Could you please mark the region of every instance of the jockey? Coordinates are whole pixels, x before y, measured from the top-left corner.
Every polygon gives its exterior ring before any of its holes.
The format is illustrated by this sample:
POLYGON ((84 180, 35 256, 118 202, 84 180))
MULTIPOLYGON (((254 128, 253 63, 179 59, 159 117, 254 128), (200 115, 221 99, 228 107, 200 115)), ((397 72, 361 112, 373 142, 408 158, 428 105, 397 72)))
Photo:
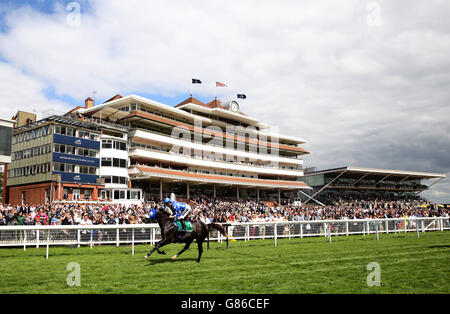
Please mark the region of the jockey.
POLYGON ((165 198, 164 201, 165 207, 165 211, 169 214, 169 218, 174 218, 176 222, 178 220, 181 224, 182 231, 184 231, 185 227, 184 218, 185 220, 186 216, 190 213, 191 209, 190 205, 185 203, 181 203, 175 200, 173 201, 169 198, 165 198))

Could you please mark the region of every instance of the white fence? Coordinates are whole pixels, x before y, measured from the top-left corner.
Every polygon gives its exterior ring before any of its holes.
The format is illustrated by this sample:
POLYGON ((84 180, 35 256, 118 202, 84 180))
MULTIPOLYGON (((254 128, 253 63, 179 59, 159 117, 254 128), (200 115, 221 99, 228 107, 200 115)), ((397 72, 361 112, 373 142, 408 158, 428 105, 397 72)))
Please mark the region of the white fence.
MULTIPOLYGON (((282 238, 328 237, 329 241, 335 236, 364 235, 375 234, 377 239, 383 234, 407 232, 416 232, 418 237, 420 232, 450 230, 450 217, 438 217, 430 218, 421 218, 370 219, 350 220, 293 221, 233 223, 226 225, 230 239, 249 241, 256 239, 274 239, 274 245, 277 246, 277 239, 282 238)), ((131 245, 133 255, 135 245, 144 243, 153 245, 160 240, 160 230, 157 224, 142 224, 138 225, 101 225, 85 226, 77 225, 43 226, 0 226, 0 247, 21 247, 25 249, 32 246, 38 248, 42 246, 47 247, 47 258, 50 245, 68 246, 91 246, 109 244, 118 246, 122 244, 131 245)), ((216 230, 211 232, 209 240, 222 242, 226 239, 216 230)))

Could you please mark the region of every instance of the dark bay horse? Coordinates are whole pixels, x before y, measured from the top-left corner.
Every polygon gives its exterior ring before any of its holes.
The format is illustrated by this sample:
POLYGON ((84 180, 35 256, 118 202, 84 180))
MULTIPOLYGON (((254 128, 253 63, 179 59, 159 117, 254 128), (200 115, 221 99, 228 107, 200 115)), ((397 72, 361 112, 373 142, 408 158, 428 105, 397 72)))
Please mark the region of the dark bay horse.
POLYGON ((188 249, 193 241, 196 240, 198 248, 198 255, 197 262, 200 262, 203 249, 202 245, 211 230, 215 229, 228 238, 223 226, 214 223, 206 224, 199 220, 191 222, 193 228, 193 232, 187 232, 180 238, 179 238, 176 226, 174 225, 174 221, 165 211, 160 208, 158 208, 155 212, 153 217, 158 223, 161 230, 161 235, 162 239, 156 243, 154 248, 150 250, 148 254, 144 256, 144 259, 148 259, 155 250, 160 254, 167 254, 163 251, 160 251, 160 248, 165 245, 173 243, 186 243, 182 250, 171 258, 175 259, 181 255, 184 251, 188 249))

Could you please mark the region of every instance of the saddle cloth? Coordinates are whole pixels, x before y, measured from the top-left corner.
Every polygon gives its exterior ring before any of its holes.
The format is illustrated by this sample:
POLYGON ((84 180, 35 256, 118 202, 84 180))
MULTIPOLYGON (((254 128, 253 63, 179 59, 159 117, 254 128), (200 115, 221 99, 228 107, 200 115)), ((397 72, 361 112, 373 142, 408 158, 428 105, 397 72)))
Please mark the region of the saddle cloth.
MULTIPOLYGON (((193 227, 191 223, 192 222, 186 221, 185 222, 186 232, 191 232, 193 231, 193 227)), ((177 221, 176 220, 175 224, 177 228, 177 232, 178 232, 182 231, 182 227, 181 222, 177 221)))

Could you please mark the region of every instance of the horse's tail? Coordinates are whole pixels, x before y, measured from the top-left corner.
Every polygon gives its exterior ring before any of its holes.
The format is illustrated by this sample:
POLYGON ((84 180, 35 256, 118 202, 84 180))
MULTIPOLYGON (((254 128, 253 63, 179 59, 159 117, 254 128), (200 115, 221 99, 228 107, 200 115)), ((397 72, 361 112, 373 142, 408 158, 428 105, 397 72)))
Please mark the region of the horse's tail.
POLYGON ((228 236, 223 225, 214 223, 210 223, 208 224, 207 225, 208 231, 212 231, 214 229, 218 230, 223 236, 228 237, 228 236))

